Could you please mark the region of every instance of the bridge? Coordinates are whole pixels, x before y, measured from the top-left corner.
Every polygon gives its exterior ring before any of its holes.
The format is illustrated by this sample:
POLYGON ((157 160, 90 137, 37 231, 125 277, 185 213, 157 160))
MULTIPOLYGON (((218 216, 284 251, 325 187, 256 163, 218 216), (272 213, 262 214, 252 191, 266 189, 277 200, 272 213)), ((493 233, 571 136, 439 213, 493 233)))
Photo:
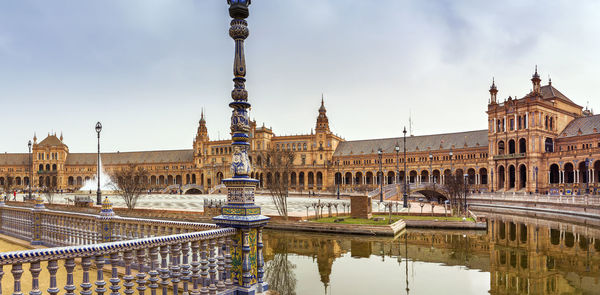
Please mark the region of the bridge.
MULTIPOLYGON (((425 197, 430 201, 436 201, 440 203, 448 199, 448 193, 442 185, 434 183, 424 182, 419 183, 411 183, 407 184, 407 194, 410 195, 415 193, 419 193, 425 197)), ((384 186, 383 187, 383 196, 384 200, 401 200, 403 193, 403 184, 389 184, 384 186)), ((368 195, 374 199, 378 199, 380 194, 381 189, 378 188, 368 193, 368 195)))
MULTIPOLYGON (((23 251, 0 253, 0 291, 5 266, 9 266, 13 278, 6 277, 13 285, 14 294, 23 294, 21 278, 26 268, 31 274, 31 294, 41 294, 40 285, 41 263, 46 264, 50 279, 47 293, 55 295, 63 288, 68 295, 78 288, 73 281, 81 282, 82 294, 111 292, 116 293, 124 286, 124 294, 133 294, 135 289, 141 294, 148 289, 154 294, 162 289, 162 294, 237 294, 235 291, 242 282, 242 277, 248 275, 246 271, 236 272, 242 252, 239 236, 241 229, 222 227, 214 224, 176 221, 169 221, 122 217, 115 215, 110 202, 106 198, 99 215, 49 210, 44 207, 42 199, 39 195, 34 208, 7 206, 0 200, 0 233, 27 241, 34 245, 54 247, 23 251), (56 275, 59 270, 66 273, 66 282, 58 282, 56 275), (90 281, 92 265, 96 271, 96 282, 90 281), (82 271, 75 272, 76 266, 80 266, 82 271), (103 278, 105 271, 111 278, 103 278)), ((259 274, 257 280, 262 282, 262 270, 264 263, 261 257, 258 261, 259 274)), ((255 247, 262 258, 262 242, 255 247)))
POLYGON ((202 194, 204 191, 204 187, 200 185, 194 184, 189 184, 183 185, 176 184, 168 186, 161 190, 161 193, 167 193, 175 191, 179 192, 179 190, 181 190, 183 195, 184 194, 202 194))

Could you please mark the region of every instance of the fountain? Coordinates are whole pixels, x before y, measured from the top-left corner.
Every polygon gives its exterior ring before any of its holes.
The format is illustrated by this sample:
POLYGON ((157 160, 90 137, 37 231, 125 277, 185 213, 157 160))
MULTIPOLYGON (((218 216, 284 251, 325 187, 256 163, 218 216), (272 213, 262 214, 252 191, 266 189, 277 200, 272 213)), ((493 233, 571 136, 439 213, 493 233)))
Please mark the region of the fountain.
MULTIPOLYGON (((101 191, 110 191, 114 190, 113 184, 109 175, 105 173, 104 168, 103 170, 102 161, 100 157, 100 162, 99 164, 101 177, 100 175, 100 187, 101 191)), ((83 185, 80 189, 80 191, 89 191, 96 192, 98 187, 98 184, 97 177, 94 177, 94 178, 86 180, 83 184, 83 185)))

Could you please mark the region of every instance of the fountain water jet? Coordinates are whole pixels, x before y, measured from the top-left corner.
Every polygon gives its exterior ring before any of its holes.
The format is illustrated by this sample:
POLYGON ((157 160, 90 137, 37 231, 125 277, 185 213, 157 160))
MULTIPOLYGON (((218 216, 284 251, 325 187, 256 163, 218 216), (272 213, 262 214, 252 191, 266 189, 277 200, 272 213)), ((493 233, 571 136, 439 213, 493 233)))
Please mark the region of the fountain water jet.
MULTIPOLYGON (((105 172, 102 165, 102 160, 100 157, 100 162, 99 164, 101 177, 100 178, 100 185, 101 191, 110 191, 114 190, 113 184, 111 180, 111 177, 107 174, 105 172)), ((82 191, 91 191, 95 192, 97 190, 98 186, 98 182, 96 178, 98 177, 94 176, 94 178, 85 181, 83 185, 80 189, 82 191)))

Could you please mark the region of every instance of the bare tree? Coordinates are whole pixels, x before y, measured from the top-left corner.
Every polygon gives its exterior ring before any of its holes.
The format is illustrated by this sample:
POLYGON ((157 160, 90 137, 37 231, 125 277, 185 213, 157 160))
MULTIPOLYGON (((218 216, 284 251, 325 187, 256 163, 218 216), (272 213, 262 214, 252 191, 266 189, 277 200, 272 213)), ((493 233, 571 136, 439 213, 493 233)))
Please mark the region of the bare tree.
POLYGON ((12 179, 13 179, 11 175, 7 173, 4 177, 4 181, 2 184, 3 191, 7 194, 9 194, 12 187, 12 179))
POLYGON ((265 164, 264 163, 263 169, 267 175, 266 186, 270 193, 274 203, 280 216, 283 216, 287 221, 288 217, 287 198, 289 194, 290 182, 290 174, 292 170, 294 160, 296 155, 294 151, 290 150, 281 150, 271 149, 263 152, 262 158, 267 160, 265 164))
POLYGON ((454 175, 446 176, 446 183, 444 187, 447 192, 450 199, 450 202, 455 211, 455 212, 459 212, 460 209, 461 211, 463 198, 460 197, 463 196, 465 188, 463 178, 454 175))
POLYGON ((293 238, 286 235, 288 234, 284 234, 278 241, 275 248, 273 249, 274 255, 273 259, 267 262, 265 268, 265 278, 269 285, 270 289, 278 292, 278 294, 285 295, 296 295, 296 287, 297 279, 294 271, 297 266, 288 259, 289 248, 288 250, 288 239, 293 238))
POLYGON ((128 166, 113 171, 111 175, 111 185, 116 192, 122 197, 128 209, 134 209, 139 199, 149 188, 148 175, 148 171, 140 167, 130 163, 128 166))
POLYGON ((50 181, 48 186, 45 186, 43 192, 49 204, 53 204, 53 199, 56 191, 57 185, 56 179, 52 180, 54 181, 50 181))

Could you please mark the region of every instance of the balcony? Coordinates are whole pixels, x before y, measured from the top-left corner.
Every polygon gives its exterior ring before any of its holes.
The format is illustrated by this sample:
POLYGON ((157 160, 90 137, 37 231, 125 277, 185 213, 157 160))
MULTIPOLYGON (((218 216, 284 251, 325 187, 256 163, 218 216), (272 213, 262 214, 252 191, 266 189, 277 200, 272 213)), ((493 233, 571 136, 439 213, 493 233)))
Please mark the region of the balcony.
POLYGON ((498 155, 494 155, 493 158, 493 160, 501 160, 516 159, 526 158, 526 153, 514 153, 512 154, 498 155))

